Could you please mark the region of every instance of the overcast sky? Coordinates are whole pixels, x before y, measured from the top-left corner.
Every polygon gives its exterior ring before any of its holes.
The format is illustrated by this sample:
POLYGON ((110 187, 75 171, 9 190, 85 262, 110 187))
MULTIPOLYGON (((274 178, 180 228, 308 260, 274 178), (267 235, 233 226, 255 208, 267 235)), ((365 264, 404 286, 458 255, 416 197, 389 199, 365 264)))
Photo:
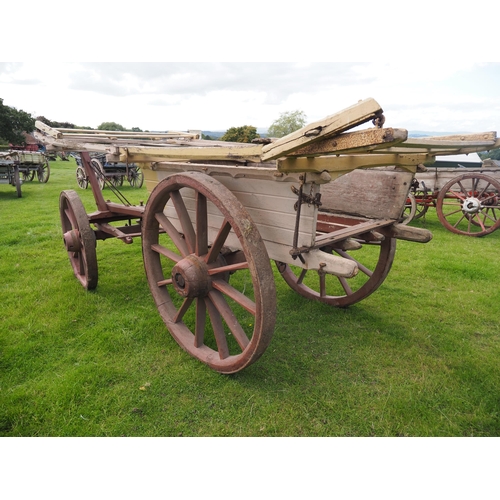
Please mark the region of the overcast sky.
POLYGON ((405 128, 411 131, 460 132, 500 131, 500 63, 466 63, 457 67, 456 63, 427 63, 425 71, 416 70, 415 63, 248 63, 58 63, 54 65, 31 62, 27 63, 0 63, 0 95, 5 104, 54 121, 67 121, 80 126, 96 127, 104 121, 114 121, 127 128, 138 127, 144 130, 224 130, 233 126, 250 125, 265 129, 284 112, 300 110, 306 114, 308 122, 316 121, 368 97, 374 97, 384 110, 387 126, 405 128))

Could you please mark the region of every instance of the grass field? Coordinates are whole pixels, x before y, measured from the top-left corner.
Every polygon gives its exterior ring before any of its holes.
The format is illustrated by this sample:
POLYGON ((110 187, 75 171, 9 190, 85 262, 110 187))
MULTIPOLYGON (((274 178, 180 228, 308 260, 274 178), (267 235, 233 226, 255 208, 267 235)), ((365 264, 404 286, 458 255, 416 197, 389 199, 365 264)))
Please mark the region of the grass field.
MULTIPOLYGON (((172 339, 162 323, 149 292, 142 262, 140 241, 127 245, 113 239, 98 243, 99 285, 95 291, 86 292, 74 277, 62 243, 58 206, 60 190, 76 189, 89 213, 95 210, 91 191, 77 188, 74 162, 51 162, 51 176, 47 184, 23 183, 21 199, 12 186, 0 184, 0 436, 498 436, 500 432, 500 231, 479 240, 452 234, 439 225, 434 209, 413 225, 430 229, 435 236, 428 245, 399 241, 395 261, 386 281, 374 294, 348 309, 338 309, 302 298, 290 289, 273 266, 277 287, 277 323, 272 343, 261 359, 244 371, 230 376, 219 375, 188 355, 172 339)), ((147 191, 126 186, 122 192, 134 203, 147 199, 147 191)))

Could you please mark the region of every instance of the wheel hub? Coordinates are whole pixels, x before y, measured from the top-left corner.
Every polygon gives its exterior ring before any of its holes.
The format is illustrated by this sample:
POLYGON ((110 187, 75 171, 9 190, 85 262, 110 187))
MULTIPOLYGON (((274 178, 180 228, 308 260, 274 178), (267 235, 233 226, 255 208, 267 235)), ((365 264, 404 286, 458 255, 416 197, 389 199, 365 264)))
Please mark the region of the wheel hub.
POLYGON ((80 252, 81 248, 81 244, 79 231, 77 229, 73 229, 63 234, 63 239, 65 247, 68 252, 72 252, 76 253, 80 252))
POLYGON ((480 202, 477 198, 471 197, 472 198, 467 198, 464 202, 462 206, 462 211, 467 214, 474 214, 480 211, 482 207, 480 202))
POLYGON ((174 266, 171 273, 172 283, 177 292, 182 296, 188 298, 202 297, 207 295, 210 289, 210 279, 208 273, 208 268, 205 262, 194 255, 189 255, 174 266))

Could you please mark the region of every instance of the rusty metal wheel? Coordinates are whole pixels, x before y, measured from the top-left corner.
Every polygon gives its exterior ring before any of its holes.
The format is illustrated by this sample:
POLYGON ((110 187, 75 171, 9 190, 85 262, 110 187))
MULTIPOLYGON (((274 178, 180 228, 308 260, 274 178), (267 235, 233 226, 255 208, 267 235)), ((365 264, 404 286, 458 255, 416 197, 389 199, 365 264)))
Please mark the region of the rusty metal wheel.
POLYGON ((246 210, 232 193, 218 181, 203 173, 189 172, 175 174, 161 181, 152 192, 144 211, 142 237, 144 265, 150 289, 164 323, 178 344, 190 354, 220 373, 228 374, 238 372, 256 361, 269 345, 274 329, 276 310, 276 293, 272 270, 266 249, 257 229, 246 210))
POLYGON ((484 174, 463 174, 445 184, 438 194, 436 208, 438 217, 442 225, 447 229, 457 234, 478 237, 484 236, 491 233, 500 227, 500 206, 499 201, 500 183, 494 179, 484 174))
POLYGON ((60 213, 64 244, 72 267, 75 275, 85 289, 90 290, 97 288, 98 274, 96 248, 96 240, 94 231, 91 229, 85 209, 80 199, 75 191, 72 190, 62 191, 60 197, 60 213))
POLYGON ((324 247, 323 251, 355 261, 358 265, 359 271, 355 277, 349 279, 338 277, 315 270, 308 270, 298 267, 276 262, 279 271, 289 286, 298 293, 304 297, 338 307, 347 307, 361 301, 372 293, 380 286, 387 276, 394 260, 396 248, 396 239, 387 237, 379 242, 368 242, 361 240, 354 240, 359 244, 359 248, 352 250, 346 250, 324 247))

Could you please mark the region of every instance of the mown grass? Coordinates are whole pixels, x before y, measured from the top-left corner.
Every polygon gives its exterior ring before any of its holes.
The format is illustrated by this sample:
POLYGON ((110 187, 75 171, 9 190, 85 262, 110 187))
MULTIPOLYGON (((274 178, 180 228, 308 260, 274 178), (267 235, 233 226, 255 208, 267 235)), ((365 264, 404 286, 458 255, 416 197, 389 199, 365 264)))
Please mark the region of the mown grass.
MULTIPOLYGON (((412 225, 429 228, 435 235, 431 242, 424 245, 400 241, 392 270, 380 289, 362 302, 347 309, 338 309, 302 298, 286 285, 275 268, 278 307, 275 335, 269 348, 259 361, 242 372, 231 376, 219 375, 186 354, 168 334, 156 310, 147 285, 139 240, 128 246, 114 239, 98 243, 99 285, 94 292, 86 292, 74 277, 62 244, 58 207, 60 190, 76 189, 89 213, 96 209, 91 193, 76 186, 74 162, 51 162, 51 176, 47 185, 35 181, 22 185, 23 197, 18 199, 14 188, 0 184, 0 306, 0 436, 497 436, 500 432, 500 286, 499 231, 481 239, 462 237, 448 232, 439 224, 434 210, 412 225)), ((146 190, 124 187, 123 192, 134 203, 148 199, 146 190)))

